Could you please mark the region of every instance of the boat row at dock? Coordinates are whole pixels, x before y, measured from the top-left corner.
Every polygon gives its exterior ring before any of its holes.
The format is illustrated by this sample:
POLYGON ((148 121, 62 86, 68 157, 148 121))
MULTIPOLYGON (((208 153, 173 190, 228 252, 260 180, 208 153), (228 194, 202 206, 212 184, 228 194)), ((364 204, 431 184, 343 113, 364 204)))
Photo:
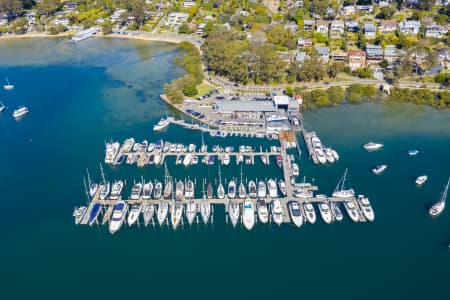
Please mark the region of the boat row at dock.
POLYGON ((261 145, 258 149, 253 146, 240 145, 236 151, 234 146, 222 147, 216 144, 208 152, 208 145, 203 144, 198 148, 195 144, 184 145, 180 143, 175 143, 159 140, 154 143, 150 143, 146 140, 139 143, 135 141, 133 137, 125 140, 122 145, 118 142, 105 143, 106 150, 105 155, 105 163, 114 165, 129 164, 136 164, 141 167, 147 165, 162 165, 166 156, 176 156, 176 165, 182 164, 186 166, 198 164, 201 156, 201 162, 208 165, 214 164, 216 159, 223 165, 229 165, 233 156, 236 158, 236 164, 246 163, 247 165, 255 163, 255 156, 259 156, 264 165, 270 165, 270 156, 276 156, 276 163, 278 167, 282 167, 281 147, 272 146, 268 149, 263 150, 261 145))
POLYGON ((339 156, 336 150, 324 146, 319 138, 314 131, 311 132, 303 131, 303 134, 308 151, 312 159, 315 164, 328 164, 326 163, 333 164, 339 160, 339 156))
MULTIPOLYGON (((109 223, 109 230, 112 235, 125 224, 129 226, 142 224, 145 226, 159 224, 160 226, 171 225, 173 229, 177 229, 186 219, 188 224, 192 225, 195 221, 199 224, 199 214, 202 221, 205 225, 213 222, 214 201, 204 197, 200 199, 180 200, 170 201, 164 200, 156 201, 145 201, 119 200, 106 204, 100 201, 92 203, 88 206, 75 207, 73 214, 76 224, 92 225, 109 223)), ((226 222, 235 227, 241 222, 247 230, 251 230, 257 222, 264 224, 270 222, 280 225, 284 223, 292 223, 299 228, 306 223, 314 224, 320 216, 324 223, 329 224, 336 221, 342 221, 344 217, 340 207, 339 201, 331 201, 325 196, 317 195, 315 202, 305 201, 275 199, 268 201, 259 198, 255 199, 248 198, 239 200, 226 198, 223 202, 226 212, 226 222), (319 213, 317 214, 316 207, 319 213)), ((374 221, 375 215, 368 199, 360 194, 357 199, 348 199, 342 200, 343 206, 348 216, 353 222, 368 221, 374 221)))

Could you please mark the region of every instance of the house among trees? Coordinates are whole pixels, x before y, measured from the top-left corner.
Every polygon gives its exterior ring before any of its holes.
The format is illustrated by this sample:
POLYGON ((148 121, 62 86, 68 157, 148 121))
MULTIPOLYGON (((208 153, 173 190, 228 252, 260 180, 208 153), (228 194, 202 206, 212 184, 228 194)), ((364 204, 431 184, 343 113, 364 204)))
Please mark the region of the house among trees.
POLYGON ((166 26, 171 28, 175 29, 175 30, 179 28, 181 24, 186 22, 189 16, 189 14, 187 13, 176 12, 172 12, 168 14, 166 22, 166 26))
POLYGON ((312 31, 314 28, 314 20, 304 20, 303 23, 303 30, 306 31, 312 31))
POLYGON ((348 16, 356 13, 356 10, 354 5, 350 5, 348 6, 343 6, 341 10, 341 15, 344 16, 348 16))
POLYGON ((340 61, 347 62, 348 57, 348 53, 344 51, 338 50, 336 51, 334 51, 331 55, 331 59, 332 57, 333 61, 340 61))
POLYGON ((359 26, 358 22, 357 22, 353 20, 349 20, 345 22, 345 26, 346 26, 348 32, 358 32, 359 30, 359 26))
POLYGON ((327 22, 323 21, 318 21, 316 25, 316 32, 318 32, 325 35, 328 34, 328 30, 329 30, 328 28, 329 26, 327 22))
POLYGON ((317 52, 319 56, 323 63, 327 63, 329 59, 329 48, 327 47, 315 46, 314 48, 317 52))
POLYGON ((400 57, 400 52, 398 48, 394 45, 386 45, 384 51, 384 59, 390 64, 392 64, 398 61, 400 57))
POLYGON ((408 35, 416 35, 419 33, 421 25, 420 21, 410 20, 410 21, 399 22, 399 29, 401 33, 408 35))
POLYGON ((425 30, 425 37, 438 38, 442 38, 446 35, 448 31, 447 28, 437 24, 434 24, 427 26, 425 30))
POLYGON ((364 51, 360 50, 351 50, 349 51, 348 52, 348 63, 349 67, 353 70, 360 68, 364 68, 366 63, 366 54, 364 51))
POLYGON ((330 36, 336 38, 340 38, 342 34, 344 34, 345 25, 343 21, 339 20, 334 20, 336 21, 332 21, 330 25, 330 36))
POLYGON ((397 21, 395 20, 381 20, 379 27, 378 25, 378 30, 380 33, 384 33, 395 32, 397 29, 397 21))
POLYGON ((312 45, 312 40, 309 38, 299 37, 297 41, 297 46, 300 47, 311 47, 312 45))
POLYGON ((377 45, 367 44, 366 47, 366 59, 368 63, 378 63, 382 61, 383 59, 383 50, 381 46, 377 45))
POLYGON ((376 36, 376 30, 377 30, 374 24, 369 22, 366 22, 364 25, 364 34, 366 39, 374 39, 376 36))

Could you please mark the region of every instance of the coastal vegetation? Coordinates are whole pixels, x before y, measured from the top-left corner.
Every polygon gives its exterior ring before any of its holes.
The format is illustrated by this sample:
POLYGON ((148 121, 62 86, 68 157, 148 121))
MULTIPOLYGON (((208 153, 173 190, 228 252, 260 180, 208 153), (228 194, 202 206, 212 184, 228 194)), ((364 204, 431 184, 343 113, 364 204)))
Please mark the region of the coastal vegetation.
POLYGON ((203 73, 200 52, 192 43, 186 42, 181 42, 179 45, 181 50, 179 55, 176 57, 174 62, 180 66, 184 71, 184 76, 173 80, 164 86, 165 91, 168 99, 172 104, 180 104, 183 102, 184 96, 192 97, 198 94, 196 86, 202 83, 203 79, 203 73))
POLYGON ((291 93, 294 95, 302 96, 303 101, 302 108, 305 109, 317 107, 336 106, 345 102, 351 104, 358 104, 366 102, 407 102, 422 105, 428 105, 440 109, 450 108, 450 91, 434 91, 424 88, 419 89, 401 88, 395 87, 390 89, 390 95, 385 94, 374 85, 352 84, 345 89, 339 86, 331 87, 325 90, 321 89, 315 89, 310 91, 306 91, 300 88, 287 88, 287 94, 291 93))

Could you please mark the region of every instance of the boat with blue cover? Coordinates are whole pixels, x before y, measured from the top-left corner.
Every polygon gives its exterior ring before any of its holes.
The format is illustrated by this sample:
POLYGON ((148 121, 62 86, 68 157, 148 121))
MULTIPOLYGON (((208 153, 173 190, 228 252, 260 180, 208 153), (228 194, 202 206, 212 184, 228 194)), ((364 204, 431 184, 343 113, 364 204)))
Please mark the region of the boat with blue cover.
POLYGON ((102 207, 100 203, 95 203, 92 207, 91 212, 90 210, 89 221, 89 226, 92 226, 96 221, 101 211, 101 207, 102 207))

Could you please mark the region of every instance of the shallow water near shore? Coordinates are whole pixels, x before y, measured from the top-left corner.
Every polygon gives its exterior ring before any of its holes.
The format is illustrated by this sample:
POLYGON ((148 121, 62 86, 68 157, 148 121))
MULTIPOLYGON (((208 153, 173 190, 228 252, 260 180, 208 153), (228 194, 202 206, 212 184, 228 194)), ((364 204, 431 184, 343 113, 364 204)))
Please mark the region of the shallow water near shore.
MULTIPOLYGON (((201 144, 201 134, 171 126, 163 133, 154 133, 151 128, 167 110, 174 114, 159 97, 165 83, 178 76, 180 71, 172 62, 178 51, 176 45, 111 39, 91 39, 75 45, 59 39, 1 41, 0 48, 0 82, 4 75, 16 86, 13 91, 0 90, 0 98, 9 108, 0 115, 1 145, 0 149, 2 217, 0 221, 0 299, 116 299, 136 297, 182 299, 201 298, 226 299, 287 297, 321 299, 339 298, 392 299, 447 299, 450 295, 450 288, 447 284, 450 273, 450 208, 437 218, 428 217, 427 208, 439 198, 450 172, 450 113, 423 106, 391 104, 367 104, 307 111, 304 115, 305 127, 317 132, 324 144, 338 150, 341 160, 333 166, 316 166, 311 163, 303 145, 299 176, 318 185, 321 193, 331 194, 345 169, 349 167, 349 182, 356 192, 369 196, 377 217, 373 224, 354 224, 346 217, 342 223, 326 225, 321 221, 298 229, 290 225, 257 225, 251 232, 226 225, 223 205, 214 207, 214 225, 197 224, 174 231, 168 228, 124 227, 112 237, 106 227, 74 226, 72 208, 85 203, 82 179, 88 167, 92 178, 99 180, 99 164, 104 158, 104 140, 122 140, 131 136, 139 140, 161 138, 168 141, 201 144), (19 121, 12 119, 11 113, 18 105, 28 105, 31 113, 19 121), (378 152, 366 152, 361 146, 368 141, 382 142, 386 146, 378 152), (385 173, 377 177, 369 170, 380 163, 389 165, 385 173), (425 173, 430 177, 424 187, 416 188, 414 178, 425 173), (407 150, 413 147, 421 152, 415 157, 408 157, 407 150)), ((128 195, 133 180, 156 178, 162 179, 164 168, 104 167, 108 180, 126 179, 128 184, 123 194, 128 195)), ((173 158, 166 161, 173 177, 196 179, 198 196, 202 177, 217 181, 217 165, 208 168, 200 164, 189 168, 174 165, 173 158)), ((254 166, 243 166, 243 177, 253 179, 283 176, 273 160, 267 168, 258 161, 254 166)), ((205 136, 206 144, 270 146, 274 141, 235 137, 224 139, 205 136)), ((233 162, 222 170, 223 181, 240 175, 240 168, 233 162)))

